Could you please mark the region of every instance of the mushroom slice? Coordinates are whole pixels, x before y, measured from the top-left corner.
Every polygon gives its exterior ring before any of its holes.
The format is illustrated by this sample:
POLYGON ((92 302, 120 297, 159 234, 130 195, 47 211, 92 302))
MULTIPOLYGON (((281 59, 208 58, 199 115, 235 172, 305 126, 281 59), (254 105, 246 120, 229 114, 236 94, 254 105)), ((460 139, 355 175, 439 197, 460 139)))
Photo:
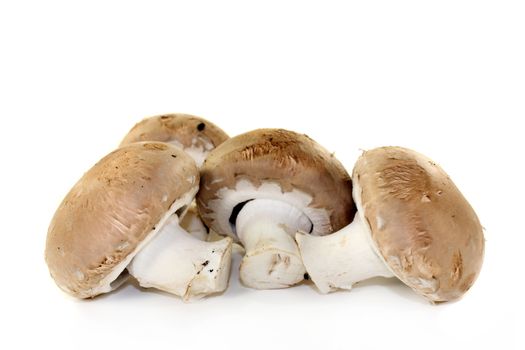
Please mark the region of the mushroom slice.
POLYGON ((143 262, 130 269, 141 280, 146 281, 145 286, 154 286, 186 298, 224 291, 228 274, 231 245, 231 240, 227 239, 223 242, 209 243, 198 240, 186 240, 177 225, 179 216, 192 201, 198 189, 199 174, 194 162, 189 156, 174 146, 159 142, 141 142, 122 147, 106 156, 88 171, 69 192, 55 213, 48 231, 45 256, 51 274, 58 286, 75 297, 87 298, 111 291, 119 286, 127 275, 125 270, 134 258, 143 262), (189 250, 185 257, 197 264, 208 260, 220 268, 216 274, 203 278, 196 276, 188 282, 185 273, 174 274, 179 280, 170 280, 166 277, 168 266, 153 260, 149 265, 146 258, 153 249, 172 264, 171 269, 187 271, 187 264, 181 262, 180 249, 172 249, 176 241, 189 250), (186 282, 188 286, 183 294, 178 286, 186 282), (160 242, 170 242, 163 249, 158 248, 160 242), (210 278, 218 280, 213 283, 210 278), (164 228, 167 221, 169 226, 164 228))
POLYGON ((201 188, 197 197, 197 205, 202 219, 211 230, 234 237, 244 245, 246 252, 240 267, 240 278, 245 285, 258 289, 268 289, 289 287, 303 280, 305 271, 294 237, 296 232, 303 231, 318 235, 328 234, 348 224, 356 211, 351 196, 351 179, 342 166, 330 153, 305 135, 281 129, 259 129, 231 138, 220 145, 210 153, 201 170, 201 188))
POLYGON ((446 173, 430 159, 409 149, 397 147, 383 147, 364 152, 355 165, 353 173, 354 186, 353 193, 358 212, 353 222, 341 230, 325 237, 316 237, 302 233, 295 235, 307 271, 319 290, 324 293, 337 289, 350 289, 354 283, 376 276, 397 277, 419 294, 433 302, 447 301, 459 298, 471 287, 480 272, 484 253, 484 239, 481 225, 473 209, 446 173))

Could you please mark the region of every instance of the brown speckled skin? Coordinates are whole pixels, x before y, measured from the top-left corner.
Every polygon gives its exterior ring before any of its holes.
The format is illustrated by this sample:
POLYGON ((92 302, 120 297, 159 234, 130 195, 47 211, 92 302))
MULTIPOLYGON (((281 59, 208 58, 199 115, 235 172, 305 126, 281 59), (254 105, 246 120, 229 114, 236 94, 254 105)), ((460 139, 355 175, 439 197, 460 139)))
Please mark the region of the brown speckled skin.
POLYGON ((461 297, 473 284, 481 269, 484 252, 484 238, 482 228, 475 212, 445 172, 437 165, 425 156, 410 150, 398 147, 384 147, 364 152, 357 162, 353 172, 353 179, 361 189, 361 203, 366 220, 371 227, 372 237, 380 253, 398 277, 417 292, 433 302, 449 301, 461 297))
POLYGON ((66 196, 58 208, 49 227, 46 245, 45 258, 52 276, 60 288, 76 297, 85 298, 96 296, 91 291, 120 262, 137 247, 168 210, 172 203, 196 186, 199 179, 199 173, 192 159, 177 147, 159 142, 147 142, 131 144, 110 153, 91 168, 74 186, 66 196), (187 180, 193 176, 195 180, 193 185, 187 180), (166 194, 166 201, 162 200, 166 194))
POLYGON ((191 147, 195 139, 194 147, 204 146, 202 138, 212 143, 215 148, 230 137, 221 129, 207 120, 196 116, 185 114, 167 114, 146 118, 138 123, 130 130, 121 143, 120 146, 135 142, 144 141, 152 141, 169 142, 176 140, 185 147, 191 147))
MULTIPOLYGON (((348 224, 352 219, 355 213, 355 207, 351 196, 352 184, 350 176, 337 159, 308 136, 281 129, 258 129, 229 139, 210 153, 201 170, 201 186, 197 198, 200 214, 205 214, 208 201, 216 198, 216 192, 222 188, 233 188, 240 179, 250 180, 255 186, 261 185, 261 181, 274 182, 280 185, 283 192, 291 191, 295 188, 311 195, 314 201, 309 206, 316 208, 325 208, 330 214, 331 227, 325 228, 321 234, 327 234, 339 229, 348 224)), ((206 215, 201 215, 209 227, 218 230, 206 215)))

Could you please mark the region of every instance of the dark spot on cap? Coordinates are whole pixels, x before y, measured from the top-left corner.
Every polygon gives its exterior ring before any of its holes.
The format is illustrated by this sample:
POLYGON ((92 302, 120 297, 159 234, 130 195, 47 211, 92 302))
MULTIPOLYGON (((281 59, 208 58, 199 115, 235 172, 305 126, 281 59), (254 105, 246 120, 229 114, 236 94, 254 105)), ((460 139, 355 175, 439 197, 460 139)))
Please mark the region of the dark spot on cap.
POLYGON ((199 123, 197 126, 197 130, 199 131, 203 131, 204 130, 206 125, 204 124, 206 123, 201 123, 203 122, 199 123))
POLYGON ((177 156, 173 154, 172 153, 171 157, 176 158, 177 156))
POLYGON ((310 278, 310 277, 308 273, 304 273, 303 277, 305 280, 309 280, 310 278))
POLYGON ((214 270, 215 269, 210 269, 209 271, 211 274, 214 270))
POLYGON ((207 260, 200 265, 204 266, 207 266, 209 264, 209 260, 207 260))

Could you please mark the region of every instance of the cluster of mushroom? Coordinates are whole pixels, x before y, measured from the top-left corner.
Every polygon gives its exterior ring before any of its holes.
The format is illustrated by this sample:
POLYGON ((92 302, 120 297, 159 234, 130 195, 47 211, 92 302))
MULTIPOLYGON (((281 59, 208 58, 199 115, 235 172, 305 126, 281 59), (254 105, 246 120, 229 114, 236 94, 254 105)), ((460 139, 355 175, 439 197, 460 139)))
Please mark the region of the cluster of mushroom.
POLYGON ((233 243, 241 244, 245 251, 240 268, 240 279, 245 286, 258 289, 289 288, 309 277, 321 293, 342 289, 351 289, 353 284, 375 276, 396 277, 432 303, 457 299, 471 287, 480 271, 484 252, 483 231, 475 212, 445 172, 430 159, 409 149, 397 147, 383 147, 364 152, 355 164, 351 177, 336 158, 308 136, 281 129, 259 129, 231 138, 209 121, 191 115, 173 114, 144 119, 132 128, 117 149, 100 160, 72 188, 58 208, 48 230, 45 256, 51 275, 61 289, 76 297, 89 298, 116 289, 131 276, 142 286, 156 288, 179 296, 186 300, 222 292, 228 287, 233 243))

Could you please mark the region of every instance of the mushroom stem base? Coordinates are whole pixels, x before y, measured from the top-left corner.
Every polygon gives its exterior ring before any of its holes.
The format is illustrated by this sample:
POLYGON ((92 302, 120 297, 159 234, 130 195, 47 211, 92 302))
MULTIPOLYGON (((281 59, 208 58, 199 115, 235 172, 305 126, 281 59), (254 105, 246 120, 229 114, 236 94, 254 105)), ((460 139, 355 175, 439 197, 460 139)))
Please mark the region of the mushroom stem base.
POLYGON ((367 230, 360 217, 358 212, 352 223, 339 231, 326 236, 315 236, 299 233, 295 236, 307 272, 321 293, 327 293, 339 289, 351 289, 354 283, 378 276, 387 277, 395 277, 377 253, 367 230))
POLYGON ((216 242, 208 242, 200 240, 190 234, 180 227, 177 215, 173 215, 153 240, 136 255, 128 267, 130 274, 136 278, 141 286, 146 288, 153 287, 180 296, 185 300, 196 299, 210 294, 219 293, 226 289, 228 282, 231 263, 231 257, 232 239, 228 237, 216 242))
POLYGON ((304 214, 293 206, 279 201, 267 199, 257 199, 247 203, 238 215, 236 222, 236 233, 246 249, 246 253, 242 260, 240 268, 240 278, 243 284, 249 287, 257 289, 275 289, 289 287, 302 281, 305 271, 298 248, 292 235, 301 230, 310 231, 312 224, 304 214))

